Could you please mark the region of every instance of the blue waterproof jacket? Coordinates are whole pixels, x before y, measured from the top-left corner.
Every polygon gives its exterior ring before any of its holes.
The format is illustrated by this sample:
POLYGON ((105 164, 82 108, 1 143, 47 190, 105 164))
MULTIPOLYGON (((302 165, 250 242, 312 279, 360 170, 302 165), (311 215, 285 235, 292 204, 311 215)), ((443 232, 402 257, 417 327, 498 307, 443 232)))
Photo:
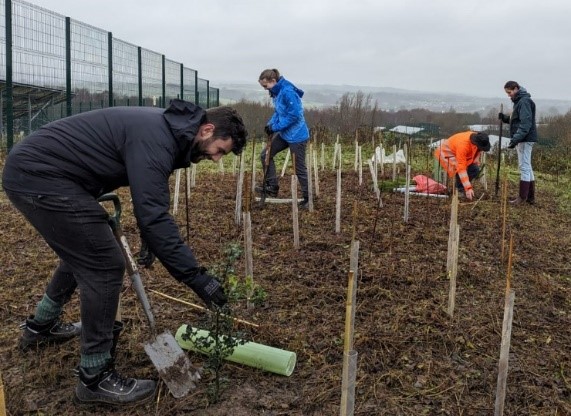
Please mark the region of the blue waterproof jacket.
POLYGON ((524 87, 520 87, 516 95, 511 99, 514 104, 512 113, 510 117, 505 117, 502 121, 510 123, 510 132, 511 140, 516 143, 525 142, 537 142, 537 133, 535 117, 536 111, 535 103, 531 100, 531 96, 524 87))
POLYGON ((274 86, 269 91, 272 98, 275 110, 267 125, 269 125, 274 132, 279 132, 282 138, 289 143, 296 143, 308 140, 309 136, 309 130, 305 121, 301 98, 305 92, 296 87, 282 76, 274 86))

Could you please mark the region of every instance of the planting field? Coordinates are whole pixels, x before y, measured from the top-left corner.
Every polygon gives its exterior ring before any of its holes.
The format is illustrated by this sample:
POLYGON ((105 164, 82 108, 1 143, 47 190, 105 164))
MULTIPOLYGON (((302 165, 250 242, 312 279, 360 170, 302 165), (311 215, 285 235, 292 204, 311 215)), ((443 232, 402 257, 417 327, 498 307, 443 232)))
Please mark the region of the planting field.
MULTIPOLYGON (((361 187, 353 169, 342 174, 343 190, 340 233, 335 233, 336 172, 320 172, 319 194, 313 212, 300 211, 300 249, 294 249, 291 204, 273 204, 251 209, 254 280, 268 294, 264 303, 248 310, 243 300, 233 304, 234 316, 260 325, 256 328, 240 325, 235 328, 248 333, 252 341, 297 353, 297 366, 289 378, 229 362, 223 367, 224 387, 219 403, 208 404, 208 390, 213 378, 207 371, 196 389, 183 399, 174 399, 162 385, 155 402, 114 413, 124 415, 291 416, 338 415, 340 409, 346 298, 352 237, 360 243, 356 296, 354 349, 358 352, 355 399, 355 415, 440 415, 489 416, 494 410, 508 262, 501 259, 502 246, 507 254, 511 237, 513 241, 511 286, 516 293, 504 415, 571 415, 571 271, 569 261, 571 246, 571 219, 568 212, 561 211, 546 177, 538 181, 536 206, 508 207, 505 239, 500 198, 496 198, 490 182, 488 194, 476 203, 460 203, 458 217, 460 232, 456 304, 453 318, 447 314, 449 280, 446 271, 450 213, 450 199, 410 196, 408 222, 403 221, 405 194, 384 191, 379 208, 367 174, 361 187)), ((79 341, 22 354, 17 348, 20 323, 32 312, 56 264, 56 257, 1 193, 0 262, 0 364, 8 415, 107 415, 108 409, 77 409, 72 400, 76 380, 72 371, 78 363, 79 341)), ((203 266, 219 263, 229 242, 243 242, 243 227, 235 224, 236 175, 200 171, 190 194, 189 219, 190 245, 203 266)), ((121 303, 126 326, 119 345, 117 366, 125 375, 157 378, 157 373, 141 345, 148 340, 147 322, 127 279, 121 303)), ((175 332, 182 324, 203 327, 208 314, 149 292, 159 327, 175 332)), ((171 278, 158 261, 142 274, 146 287, 200 305, 194 293, 171 278)), ((118 191, 123 204, 123 228, 134 252, 138 251, 139 240, 126 188, 118 191)), ((80 320, 76 295, 66 309, 65 320, 80 320)), ((186 236, 186 210, 182 193, 176 218, 186 236)), ((202 365, 206 356, 189 352, 192 363, 202 365)), ((288 175, 280 180, 282 191, 290 188, 288 175)), ((245 261, 241 259, 236 266, 242 279, 245 261)), ((482 184, 476 184, 477 198, 483 194, 482 184)))

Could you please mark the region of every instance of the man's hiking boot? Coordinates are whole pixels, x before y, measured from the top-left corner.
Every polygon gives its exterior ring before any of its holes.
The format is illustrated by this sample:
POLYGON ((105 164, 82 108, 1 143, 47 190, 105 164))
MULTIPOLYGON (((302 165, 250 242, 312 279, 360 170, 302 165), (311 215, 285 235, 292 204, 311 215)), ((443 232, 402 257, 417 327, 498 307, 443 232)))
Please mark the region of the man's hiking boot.
POLYGON ((19 347, 22 351, 26 351, 32 348, 38 348, 48 344, 55 344, 68 341, 75 337, 79 336, 81 332, 81 328, 71 323, 64 323, 58 318, 43 324, 37 324, 34 320, 33 314, 19 327, 24 330, 19 342, 19 347))
POLYGON ((84 368, 79 367, 79 381, 75 390, 75 399, 76 403, 85 405, 100 404, 105 404, 115 406, 126 406, 138 404, 148 401, 153 397, 155 392, 157 383, 153 380, 128 378, 122 376, 110 365, 98 374, 92 375, 88 374, 84 368))
POLYGON ((301 202, 298 203, 298 208, 302 210, 308 210, 309 208, 309 200, 308 198, 304 198, 301 202))
MULTIPOLYGON (((265 190, 265 195, 274 198, 278 196, 279 189, 279 185, 266 185, 265 190)), ((256 186, 255 189, 256 193, 260 194, 261 196, 264 192, 264 187, 262 186, 256 186)))

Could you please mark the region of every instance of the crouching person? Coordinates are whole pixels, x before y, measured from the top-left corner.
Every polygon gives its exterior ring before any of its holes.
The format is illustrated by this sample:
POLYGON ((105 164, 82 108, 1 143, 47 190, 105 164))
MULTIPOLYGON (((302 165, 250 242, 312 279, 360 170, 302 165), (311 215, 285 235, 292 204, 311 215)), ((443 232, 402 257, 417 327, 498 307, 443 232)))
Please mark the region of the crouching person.
POLYGON ((34 314, 26 320, 20 343, 22 349, 42 347, 50 343, 63 342, 80 335, 79 380, 75 390, 76 401, 80 403, 105 403, 113 405, 131 405, 152 399, 157 381, 131 378, 120 375, 114 368, 113 351, 119 329, 115 320, 125 269, 125 259, 108 223, 106 210, 96 201, 98 197, 122 186, 129 186, 137 225, 151 252, 158 258, 173 277, 191 288, 208 305, 225 305, 226 297, 222 286, 200 266, 190 248, 185 244, 169 211, 170 203, 169 178, 174 170, 207 159, 216 161, 229 152, 239 154, 245 146, 247 133, 240 115, 231 107, 219 107, 205 110, 189 102, 174 99, 166 110, 153 107, 118 107, 96 110, 61 119, 44 126, 16 145, 8 155, 2 177, 3 188, 13 204, 36 229, 59 257, 60 262, 34 314), (60 316, 64 306, 77 287, 80 295, 81 328, 61 321, 60 316))
POLYGON ((464 194, 468 200, 472 200, 474 196, 474 191, 471 181, 478 176, 480 169, 480 155, 482 151, 486 152, 490 150, 490 143, 488 135, 481 132, 465 131, 453 135, 447 139, 441 142, 434 152, 434 156, 445 170, 450 178, 455 177, 455 185, 460 194, 464 194))

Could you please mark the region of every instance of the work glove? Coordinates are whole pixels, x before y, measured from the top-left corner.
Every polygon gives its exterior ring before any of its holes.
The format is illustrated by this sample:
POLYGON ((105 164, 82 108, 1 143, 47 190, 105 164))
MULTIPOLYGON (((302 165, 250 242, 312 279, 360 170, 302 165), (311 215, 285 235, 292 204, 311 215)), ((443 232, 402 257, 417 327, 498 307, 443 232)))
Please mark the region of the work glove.
POLYGON ((264 128, 264 130, 267 136, 271 136, 274 132, 270 125, 266 125, 264 128))
POLYGON ((204 268, 201 268, 199 272, 195 276, 183 281, 186 284, 210 307, 213 303, 219 307, 224 306, 227 302, 227 298, 224 292, 223 288, 217 280, 208 274, 204 268))
POLYGON ((517 144, 514 140, 510 140, 508 147, 509 149, 513 149, 515 148, 517 144))
POLYGON ((137 264, 141 266, 146 268, 150 268, 155 260, 155 256, 153 252, 149 248, 147 242, 141 237, 141 247, 139 252, 137 256, 137 264))

